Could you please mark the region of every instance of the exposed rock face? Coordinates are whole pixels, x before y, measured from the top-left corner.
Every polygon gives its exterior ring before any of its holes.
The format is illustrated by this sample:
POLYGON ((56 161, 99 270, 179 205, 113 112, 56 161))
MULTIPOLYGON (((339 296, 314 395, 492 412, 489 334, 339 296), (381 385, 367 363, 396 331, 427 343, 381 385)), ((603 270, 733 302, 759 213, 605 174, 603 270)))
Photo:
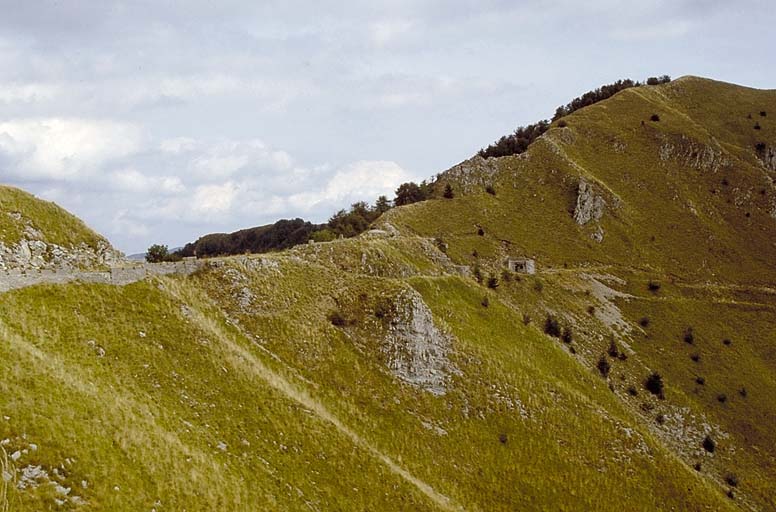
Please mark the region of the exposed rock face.
POLYGON ((776 172, 776 147, 768 147, 761 156, 762 161, 765 166, 769 171, 776 172))
POLYGON ((477 190, 481 190, 485 187, 492 184, 498 169, 496 159, 486 159, 477 155, 453 167, 444 173, 446 180, 443 177, 443 181, 449 181, 456 185, 465 193, 469 193, 477 190))
POLYGON ((705 171, 716 172, 725 167, 729 166, 730 162, 717 142, 712 139, 711 144, 704 144, 693 140, 683 135, 678 140, 668 140, 662 143, 659 149, 659 156, 662 162, 671 159, 675 159, 692 168, 705 171))
POLYGON ((54 244, 50 244, 38 239, 22 239, 16 244, 9 246, 0 241, 0 270, 49 269, 77 269, 101 266, 109 266, 121 260, 123 255, 104 242, 100 242, 96 249, 85 244, 71 248, 67 248, 54 244))
POLYGON ((448 355, 452 349, 452 337, 438 329, 434 322, 432 314, 420 295, 415 290, 407 290, 400 295, 397 301, 397 314, 390 324, 383 349, 388 359, 388 366, 392 373, 403 381, 437 395, 443 395, 446 391, 449 377, 457 371, 449 360, 448 355))
POLYGON ((599 221, 605 210, 606 203, 602 197, 596 194, 592 185, 583 178, 579 181, 577 200, 573 216, 575 221, 580 225, 584 225, 591 221, 599 221))
POLYGON ((112 248, 108 242, 103 240, 99 241, 96 248, 83 243, 73 247, 65 247, 47 242, 44 234, 34 227, 33 223, 20 212, 6 212, 15 222, 23 224, 23 236, 17 243, 7 244, 0 240, 0 270, 30 270, 81 269, 108 266, 123 259, 123 255, 112 248))

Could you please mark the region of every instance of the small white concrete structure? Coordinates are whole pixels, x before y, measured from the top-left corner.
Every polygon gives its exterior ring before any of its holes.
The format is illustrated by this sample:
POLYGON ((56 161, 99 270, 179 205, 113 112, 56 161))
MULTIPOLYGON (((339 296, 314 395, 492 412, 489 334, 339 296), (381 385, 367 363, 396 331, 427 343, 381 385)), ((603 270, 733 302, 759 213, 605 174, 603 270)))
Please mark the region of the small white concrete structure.
POLYGON ((534 274, 536 271, 535 260, 527 258, 511 258, 507 260, 507 266, 509 270, 517 273, 534 274))

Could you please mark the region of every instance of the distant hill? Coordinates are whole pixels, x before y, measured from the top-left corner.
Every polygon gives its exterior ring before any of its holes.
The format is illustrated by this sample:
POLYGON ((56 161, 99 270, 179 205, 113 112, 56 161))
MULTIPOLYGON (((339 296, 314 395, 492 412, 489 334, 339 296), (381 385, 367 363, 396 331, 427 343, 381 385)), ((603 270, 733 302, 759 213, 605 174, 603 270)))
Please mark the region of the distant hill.
POLYGON ((194 242, 186 244, 183 248, 177 251, 181 256, 194 256, 203 257, 265 252, 286 249, 302 243, 307 243, 313 233, 321 228, 320 227, 302 219, 282 219, 273 224, 240 230, 232 233, 218 233, 205 235, 194 242))

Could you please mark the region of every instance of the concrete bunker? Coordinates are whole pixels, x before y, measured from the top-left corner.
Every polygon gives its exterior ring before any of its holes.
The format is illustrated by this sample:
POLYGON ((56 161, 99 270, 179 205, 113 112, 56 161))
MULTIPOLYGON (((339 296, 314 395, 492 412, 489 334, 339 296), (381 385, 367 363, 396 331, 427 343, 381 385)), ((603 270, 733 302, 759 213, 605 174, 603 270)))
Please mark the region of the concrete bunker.
POLYGON ((526 258, 509 258, 507 261, 507 267, 510 271, 518 273, 531 274, 535 274, 536 270, 536 265, 534 259, 526 258))

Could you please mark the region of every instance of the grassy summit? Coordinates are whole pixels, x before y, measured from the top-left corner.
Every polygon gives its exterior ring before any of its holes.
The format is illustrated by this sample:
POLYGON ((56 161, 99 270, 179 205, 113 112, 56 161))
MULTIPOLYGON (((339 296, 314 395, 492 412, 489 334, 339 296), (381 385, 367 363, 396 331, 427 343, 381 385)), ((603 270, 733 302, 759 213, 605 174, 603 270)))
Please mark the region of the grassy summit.
POLYGON ((757 153, 755 144, 776 142, 769 115, 776 117, 776 93, 685 77, 670 84, 628 90, 564 118, 566 127, 553 126, 522 155, 468 162, 440 176, 455 194, 391 210, 375 224, 384 230, 352 239, 308 245, 269 255, 218 259, 191 277, 165 277, 121 287, 80 284, 32 287, 0 295, 0 471, 0 505, 15 510, 65 509, 92 510, 642 510, 771 510, 776 496, 776 330, 774 173, 757 153), (535 256, 539 272, 533 276, 504 272, 507 256, 535 256))
POLYGON ((22 239, 34 239, 69 248, 84 244, 95 249, 100 241, 106 240, 86 226, 82 221, 54 203, 41 200, 30 194, 17 188, 0 185, 0 241, 8 246, 16 245, 22 239))

